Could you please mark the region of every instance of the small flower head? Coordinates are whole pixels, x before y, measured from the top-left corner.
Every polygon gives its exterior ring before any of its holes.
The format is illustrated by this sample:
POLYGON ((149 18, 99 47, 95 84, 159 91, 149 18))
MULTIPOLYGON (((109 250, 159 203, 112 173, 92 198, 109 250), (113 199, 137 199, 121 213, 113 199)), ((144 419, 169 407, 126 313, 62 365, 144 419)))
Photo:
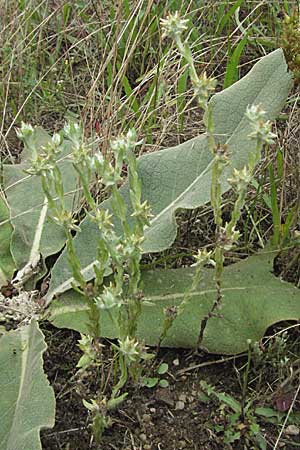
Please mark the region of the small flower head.
POLYGON ((150 220, 153 216, 151 213, 151 208, 148 202, 144 201, 145 202, 135 202, 134 207, 134 212, 130 216, 135 217, 141 220, 145 225, 150 226, 150 220))
POLYGON ((62 142, 62 138, 61 134, 57 133, 54 133, 51 140, 54 147, 58 147, 61 143, 62 142))
POLYGON ((111 283, 109 287, 105 286, 103 291, 101 295, 97 296, 94 300, 97 307, 102 310, 108 310, 116 307, 119 308, 123 303, 121 297, 112 284, 111 283))
POLYGON ((235 167, 233 170, 232 177, 228 179, 228 181, 231 185, 236 187, 236 189, 238 192, 243 190, 247 187, 250 182, 252 178, 252 173, 247 166, 244 166, 244 168, 238 171, 235 167))
POLYGON ((89 157, 90 150, 87 145, 85 145, 82 141, 81 144, 78 140, 78 142, 74 143, 74 147, 71 155, 70 156, 75 165, 80 165, 80 164, 90 169, 91 169, 92 161, 90 155, 89 157))
POLYGON ((93 171, 98 171, 96 172, 102 173, 103 168, 105 161, 102 153, 101 152, 97 152, 97 153, 90 157, 90 166, 93 171))
POLYGON ((104 231, 110 231, 113 227, 112 218, 112 214, 110 214, 108 210, 104 209, 97 209, 93 218, 92 216, 92 220, 98 224, 99 230, 104 231))
POLYGON ((58 155, 61 153, 62 149, 61 145, 62 141, 62 136, 58 133, 54 133, 54 134, 51 140, 44 145, 42 147, 43 154, 42 156, 43 158, 55 161, 56 160, 58 155))
POLYGON ((73 217, 72 213, 65 210, 63 210, 57 214, 52 216, 53 221, 64 228, 64 229, 73 230, 79 232, 81 231, 79 226, 77 224, 77 220, 73 217))
POLYGON ((240 236, 240 232, 236 230, 234 226, 233 227, 229 225, 230 224, 226 222, 225 227, 221 227, 220 232, 218 239, 218 242, 221 247, 226 251, 228 251, 232 249, 233 245, 237 243, 240 236))
POLYGON ((141 144, 143 142, 141 141, 137 141, 137 135, 135 129, 131 129, 127 132, 126 136, 121 136, 112 141, 110 145, 117 159, 124 158, 126 159, 126 153, 131 150, 136 146, 141 144))
POLYGON ((219 143, 216 148, 215 151, 215 156, 221 164, 227 165, 229 162, 229 154, 228 145, 219 143))
POLYGON ((193 267, 197 267, 201 266, 202 267, 205 265, 210 265, 215 266, 215 262, 212 258, 213 252, 211 251, 207 251, 206 249, 200 250, 199 248, 197 255, 194 255, 194 257, 196 261, 192 266, 193 267))
POLYGON ((82 142, 83 135, 83 131, 81 126, 77 123, 71 122, 69 122, 65 124, 63 131, 66 138, 70 140, 76 148, 80 147, 82 142))
POLYGON ((36 158, 35 158, 30 161, 31 163, 31 167, 25 170, 25 172, 31 175, 37 175, 37 176, 41 175, 45 176, 46 172, 51 178, 54 167, 54 163, 48 158, 43 155, 37 155, 36 158))
POLYGON ((250 105, 252 106, 248 106, 246 110, 246 116, 251 123, 255 123, 261 120, 265 120, 264 119, 266 112, 262 109, 260 105, 250 105))
POLYGON ((137 141, 137 134, 135 129, 133 128, 131 128, 127 133, 126 138, 128 145, 133 146, 139 145, 143 142, 141 141, 137 141))
POLYGON ((164 314, 166 318, 172 322, 175 320, 178 314, 178 308, 175 304, 175 306, 170 306, 166 308, 164 308, 164 314))
POLYGON ((21 127, 21 128, 16 130, 17 137, 22 141, 23 141, 24 145, 29 149, 31 154, 35 156, 37 156, 37 151, 35 139, 35 129, 29 124, 22 122, 21 127))
POLYGON ((252 105, 247 107, 246 116, 252 125, 253 131, 249 135, 249 137, 258 141, 262 143, 270 144, 274 143, 274 139, 276 138, 276 134, 271 131, 272 125, 270 121, 265 121, 264 117, 266 113, 262 109, 259 105, 252 105))
POLYGON ((126 145, 127 143, 125 138, 121 136, 111 141, 110 146, 112 150, 116 153, 124 152, 125 148, 126 150, 126 145))
POLYGON ((118 348, 120 352, 124 355, 129 363, 134 362, 136 362, 138 358, 140 353, 139 348, 139 343, 134 339, 132 339, 127 336, 123 341, 119 339, 118 341, 119 345, 118 348))
POLYGON ((161 19, 161 23, 163 30, 163 38, 168 36, 169 37, 177 37, 181 36, 184 31, 188 28, 187 26, 188 20, 186 19, 182 19, 179 15, 178 11, 177 11, 173 14, 169 14, 166 19, 161 19))
POLYGON ((29 137, 34 133, 34 128, 29 124, 22 122, 21 124, 21 128, 16 130, 16 133, 19 139, 24 140, 29 137))
POLYGON ((95 348, 93 344, 93 339, 91 336, 87 335, 81 334, 81 338, 78 342, 78 346, 83 353, 77 365, 78 368, 82 369, 86 369, 94 363, 97 357, 95 348))
POLYGON ((206 72, 204 72, 199 78, 195 79, 192 80, 195 94, 200 104, 200 106, 204 106, 206 103, 211 93, 215 90, 216 84, 216 79, 214 78, 208 78, 206 74, 206 72))

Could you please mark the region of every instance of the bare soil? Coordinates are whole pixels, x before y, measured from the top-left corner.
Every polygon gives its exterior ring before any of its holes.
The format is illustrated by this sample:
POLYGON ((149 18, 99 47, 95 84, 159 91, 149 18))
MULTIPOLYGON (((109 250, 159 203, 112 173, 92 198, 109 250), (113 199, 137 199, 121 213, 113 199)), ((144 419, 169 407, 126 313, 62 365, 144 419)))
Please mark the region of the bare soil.
MULTIPOLYGON (((169 388, 151 388, 129 385, 127 389, 128 397, 117 409, 110 413, 112 424, 104 433, 101 443, 97 445, 91 437, 91 422, 86 409, 82 403, 82 398, 89 400, 94 397, 104 374, 106 378, 106 390, 109 391, 112 379, 111 370, 112 355, 108 341, 105 350, 105 356, 102 370, 92 370, 84 377, 76 375, 76 365, 81 353, 77 346, 78 333, 67 330, 59 330, 45 323, 44 330, 49 347, 45 355, 45 368, 56 395, 57 407, 55 428, 42 433, 43 450, 54 450, 58 449, 71 450, 99 449, 104 450, 186 450, 253 449, 260 448, 247 439, 250 424, 239 420, 236 424, 237 429, 242 430, 241 439, 230 445, 224 443, 224 431, 217 431, 222 427, 229 428, 229 416, 233 413, 225 405, 207 397, 201 390, 199 381, 204 380, 215 387, 220 392, 226 392, 240 402, 242 397, 241 383, 247 357, 243 356, 225 358, 178 349, 162 349, 155 362, 155 366, 148 368, 147 376, 157 376, 157 368, 163 361, 168 364, 169 370, 163 377, 169 381, 169 388)), ((266 361, 251 371, 247 388, 247 398, 253 398, 253 406, 260 406, 276 408, 276 393, 281 382, 282 374, 270 366, 266 355, 266 361)), ((267 441, 267 449, 273 449, 281 427, 257 419, 261 433, 267 441)), ((300 446, 300 437, 283 434, 279 448, 290 450, 300 446)), ((299 339, 299 331, 293 331, 293 342, 299 339)), ((296 402, 294 412, 298 410, 300 405, 296 402)))

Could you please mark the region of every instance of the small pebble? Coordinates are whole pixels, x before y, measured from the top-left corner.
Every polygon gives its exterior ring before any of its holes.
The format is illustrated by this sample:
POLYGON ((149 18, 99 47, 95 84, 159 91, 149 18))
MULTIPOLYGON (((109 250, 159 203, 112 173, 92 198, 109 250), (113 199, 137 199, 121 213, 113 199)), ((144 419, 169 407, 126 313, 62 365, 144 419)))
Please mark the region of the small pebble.
POLYGON ((292 424, 288 426, 287 427, 285 431, 285 434, 292 436, 298 436, 300 433, 300 432, 299 428, 295 425, 292 424))
POLYGON ((185 407, 185 403, 182 401, 177 401, 175 405, 175 410, 183 410, 185 407))
POLYGON ((153 414, 156 413, 156 408, 152 407, 148 410, 153 414))
POLYGON ((142 419, 144 423, 150 423, 151 421, 151 416, 148 414, 143 414, 142 419))
POLYGON ((147 440, 147 438, 146 434, 142 433, 139 435, 139 437, 142 442, 146 442, 147 440))
POLYGON ((156 400, 160 402, 160 403, 164 403, 171 407, 175 406, 174 405, 174 401, 170 391, 166 389, 162 388, 160 388, 156 390, 155 396, 156 400))
POLYGON ((174 420, 175 421, 173 417, 166 416, 165 419, 166 420, 168 424, 174 424, 174 420))
POLYGON ((179 366, 180 363, 178 358, 177 358, 173 360, 173 365, 175 366, 179 366))

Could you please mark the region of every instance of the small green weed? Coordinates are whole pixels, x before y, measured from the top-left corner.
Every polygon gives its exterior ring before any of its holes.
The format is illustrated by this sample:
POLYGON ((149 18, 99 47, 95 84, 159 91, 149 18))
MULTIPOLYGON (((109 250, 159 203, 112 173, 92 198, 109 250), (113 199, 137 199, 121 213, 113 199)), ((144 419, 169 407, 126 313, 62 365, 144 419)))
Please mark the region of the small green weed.
MULTIPOLYGON (((263 435, 251 400, 247 401, 244 407, 234 397, 223 392, 219 392, 214 387, 201 380, 200 385, 204 393, 208 395, 208 399, 211 397, 215 398, 219 404, 219 408, 216 414, 215 420, 217 423, 214 427, 214 431, 218 434, 223 435, 223 442, 230 448, 234 448, 234 443, 238 441, 243 441, 247 447, 245 448, 253 448, 253 445, 262 450, 266 450, 267 446, 267 443, 263 435)), ((205 400, 204 396, 201 400, 205 400)))
POLYGON ((156 371, 156 372, 158 376, 152 377, 142 377, 140 382, 142 386, 148 387, 149 388, 153 388, 157 386, 164 388, 168 387, 169 386, 169 382, 165 378, 161 378, 161 375, 163 375, 167 373, 168 369, 169 368, 167 363, 163 363, 161 364, 160 364, 156 371))

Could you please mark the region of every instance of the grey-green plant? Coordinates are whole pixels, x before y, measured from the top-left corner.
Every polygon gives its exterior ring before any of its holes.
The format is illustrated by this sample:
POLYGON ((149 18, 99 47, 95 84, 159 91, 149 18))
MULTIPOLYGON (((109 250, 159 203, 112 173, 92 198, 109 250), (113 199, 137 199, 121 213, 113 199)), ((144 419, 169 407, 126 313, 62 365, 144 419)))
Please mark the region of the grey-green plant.
MULTIPOLYGON (((130 375, 137 382, 141 372, 140 361, 149 358, 143 346, 136 339, 137 322, 141 311, 140 274, 141 245, 144 237, 144 228, 149 222, 150 211, 146 201, 141 202, 141 188, 136 169, 135 149, 138 144, 134 130, 128 131, 127 135, 116 139, 111 144, 113 164, 99 152, 93 154, 91 146, 84 140, 82 127, 75 123, 67 123, 62 134, 55 133, 50 142, 38 151, 33 142, 34 129, 29 125, 23 124, 18 134, 28 148, 30 145, 33 156, 30 162, 31 166, 25 172, 31 175, 40 177, 43 191, 50 210, 50 218, 64 231, 69 265, 71 269, 74 281, 71 286, 84 297, 89 309, 88 334, 80 337, 79 348, 84 352, 77 366, 83 371, 93 364, 101 364, 101 323, 100 316, 103 311, 108 311, 118 330, 118 344, 113 346, 116 351, 116 368, 119 378, 112 390, 112 396, 108 403, 125 397, 119 395, 130 375), (63 176, 56 162, 61 155, 61 144, 64 136, 71 144, 70 158, 86 203, 86 212, 97 225, 99 232, 98 240, 94 244, 97 248, 97 260, 93 267, 94 273, 94 283, 88 283, 82 275, 80 261, 74 247, 72 232, 81 232, 76 220, 66 207, 63 176), (122 223, 122 235, 117 235, 111 221, 112 214, 107 210, 100 209, 90 190, 91 184, 95 178, 102 187, 103 193, 112 194, 112 212, 122 223), (116 186, 122 179, 121 174, 124 164, 127 165, 131 202, 133 211, 134 227, 130 229, 126 220, 126 206, 116 186), (109 284, 103 287, 104 276, 112 273, 109 284)), ((99 416, 102 410, 93 408, 93 423, 95 438, 100 439, 103 421, 99 416)), ((103 393, 99 392, 99 397, 103 402, 103 393)))
MULTIPOLYGON (((175 147, 143 155, 137 162, 137 169, 142 185, 143 198, 148 201, 153 215, 150 219, 150 224, 145 230, 145 239, 142 245, 143 253, 159 252, 171 246, 177 234, 176 213, 179 209, 193 209, 210 201, 211 181, 214 158, 209 145, 209 135, 205 133, 187 142, 175 147)), ((248 106, 260 104, 262 109, 266 111, 265 121, 275 118, 281 109, 291 86, 291 75, 287 70, 282 51, 278 50, 261 59, 245 77, 227 89, 212 96, 209 102, 214 130, 214 137, 218 145, 222 146, 226 144, 230 147, 230 163, 225 166, 220 183, 222 194, 230 188, 228 180, 232 176, 233 168, 240 170, 248 163, 249 156, 253 151, 253 140, 248 137, 253 131, 250 122, 245 115, 248 106), (278 87, 274 96, 274 85, 278 87)), ((96 261, 95 247, 89 244, 91 235, 96 237, 98 230, 88 217, 81 222, 81 233, 75 237, 74 245, 78 250, 85 276, 91 276, 88 268, 96 261)), ((72 281, 72 274, 68 267, 66 252, 63 252, 53 268, 52 275, 46 301, 50 302, 53 297, 69 289, 72 281)), ((129 186, 126 182, 120 189, 120 193, 128 207, 127 221, 131 224, 129 186)), ((111 200, 107 199, 99 207, 111 209, 111 200)), ((116 219, 114 223, 116 229, 121 229, 121 225, 116 219)))
MULTIPOLYGON (((4 256, 12 259, 17 270, 13 283, 20 293, 35 287, 36 280, 47 272, 46 259, 66 247, 51 271, 49 290, 43 299, 45 310, 29 294, 27 314, 33 317, 46 317, 56 325, 79 330, 82 334, 79 344, 84 353, 78 365, 80 371, 92 364, 101 364, 101 335, 118 339, 114 345, 116 370, 119 375, 109 398, 102 391, 97 398, 85 401, 93 416, 94 432, 98 439, 109 424, 108 411, 127 396, 122 392, 129 375, 136 381, 141 375, 141 361, 150 356, 145 350, 144 344, 189 347, 201 347, 215 353, 233 353, 243 351, 248 339, 259 340, 268 326, 280 320, 299 317, 299 293, 294 287, 275 278, 271 271, 275 252, 265 251, 233 266, 223 267, 225 250, 238 238, 235 229, 245 197, 245 190, 258 159, 253 147, 251 119, 256 127, 255 141, 261 144, 263 135, 270 137, 269 121, 280 112, 291 86, 291 76, 287 71, 282 51, 278 50, 261 59, 245 77, 227 89, 207 99, 212 86, 210 79, 203 75, 199 78, 191 63, 191 73, 200 105, 204 107, 207 132, 181 145, 142 156, 136 161, 134 155, 137 139, 131 131, 124 137, 113 142, 109 160, 94 149, 93 145, 85 139, 81 127, 72 123, 51 137, 39 129, 24 126, 19 135, 24 140, 25 149, 21 163, 14 165, 3 165, 3 198, 10 208, 10 218, 5 211, 0 223, 0 233, 9 237, 11 245, 4 248, 4 256), (214 254, 200 252, 195 267, 175 271, 159 270, 140 272, 140 261, 143 253, 160 251, 171 246, 177 231, 175 214, 178 209, 193 209, 211 200, 217 229, 217 245, 214 254), (223 225, 221 195, 231 187, 229 180, 238 187, 231 220, 223 225), (100 204, 90 191, 92 181, 101 186, 108 198, 100 204), (129 180, 119 188, 124 161, 128 166, 129 180), (208 261, 215 265, 213 280, 211 269, 204 267, 208 261), (221 300, 222 314, 213 314, 219 305, 221 300), (166 321, 166 314, 180 310, 166 321), (201 337, 201 326, 204 322, 205 326, 201 337), (86 207, 80 206, 83 198, 86 207), (262 122, 262 110, 266 113, 262 122)), ((0 400, 0 407, 5 408, 4 400, 0 400)))
MULTIPOLYGON (((212 165, 210 200, 214 216, 216 243, 214 251, 199 250, 196 258, 196 265, 195 275, 191 287, 177 312, 181 313, 191 293, 195 290, 201 279, 201 270, 205 264, 212 264, 215 269, 216 297, 210 311, 201 321, 197 346, 201 345, 208 320, 222 309, 222 294, 221 290, 223 269, 224 269, 225 252, 231 250, 238 240, 240 235, 236 228, 245 204, 245 199, 248 186, 254 175, 254 171, 261 158, 261 153, 264 145, 273 143, 276 136, 271 130, 271 122, 264 120, 265 113, 258 104, 247 107, 246 116, 252 126, 252 131, 248 136, 254 140, 252 151, 249 156, 248 164, 239 170, 234 167, 232 176, 228 181, 235 188, 236 196, 230 221, 224 223, 222 215, 222 191, 221 182, 224 169, 230 162, 230 147, 226 144, 219 144, 215 139, 213 117, 211 106, 208 102, 209 95, 215 88, 215 79, 207 77, 205 72, 199 77, 194 64, 192 53, 187 41, 183 41, 182 34, 187 28, 187 20, 182 19, 176 13, 161 21, 164 28, 164 35, 172 37, 175 41, 179 52, 186 61, 189 68, 191 81, 194 89, 194 93, 199 105, 204 110, 204 117, 208 138, 208 146, 213 158, 212 165)), ((161 339, 165 338, 168 329, 171 325, 167 309, 166 320, 161 339)))

